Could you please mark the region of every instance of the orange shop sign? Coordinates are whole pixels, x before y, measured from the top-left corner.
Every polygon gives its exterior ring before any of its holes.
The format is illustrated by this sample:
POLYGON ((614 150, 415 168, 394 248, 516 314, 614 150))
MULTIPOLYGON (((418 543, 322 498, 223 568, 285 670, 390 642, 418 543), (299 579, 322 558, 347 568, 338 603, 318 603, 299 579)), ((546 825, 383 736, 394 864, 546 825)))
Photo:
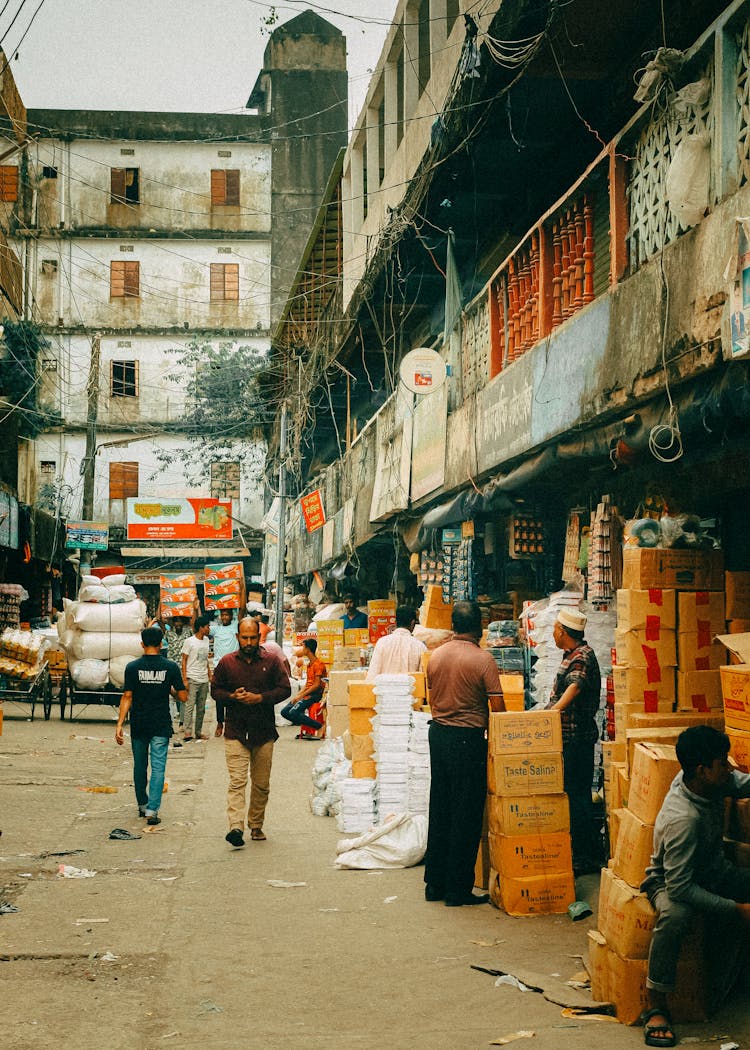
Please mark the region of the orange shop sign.
POLYGON ((315 531, 325 525, 326 521, 322 498, 320 490, 314 490, 314 491, 302 497, 300 502, 306 528, 308 533, 315 531))
POLYGON ((127 499, 127 539, 132 540, 232 540, 232 502, 206 498, 177 498, 167 499, 139 497, 127 499))

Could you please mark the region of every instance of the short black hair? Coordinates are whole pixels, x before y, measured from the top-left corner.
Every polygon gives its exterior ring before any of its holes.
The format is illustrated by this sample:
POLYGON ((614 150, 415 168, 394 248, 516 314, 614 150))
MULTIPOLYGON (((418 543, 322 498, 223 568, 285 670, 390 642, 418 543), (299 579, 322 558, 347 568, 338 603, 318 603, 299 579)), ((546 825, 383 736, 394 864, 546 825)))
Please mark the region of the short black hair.
POLYGON ((142 630, 141 635, 141 639, 143 646, 148 648, 161 647, 163 639, 163 634, 161 630, 158 626, 149 626, 142 630))
POLYGON ((203 627, 210 626, 211 620, 208 616, 204 615, 199 615, 196 619, 194 623, 194 633, 198 633, 196 632, 203 627))
POLYGON ((686 729, 679 735, 676 745, 676 753, 685 777, 689 779, 694 777, 698 766, 711 766, 716 759, 726 758, 730 749, 730 741, 726 734, 706 725, 696 725, 686 729))
POLYGON ((318 643, 316 639, 311 638, 305 640, 303 644, 313 655, 316 655, 318 643))
POLYGON ((452 615, 452 623, 453 629, 456 633, 481 635, 482 631, 481 612, 479 605, 472 601, 457 601, 454 605, 452 615))
POLYGON ((560 625, 563 631, 571 638, 575 641, 580 642, 584 641, 585 632, 576 630, 572 628, 570 628, 563 624, 560 625))
POLYGON ((399 605, 396 609, 395 617, 396 627, 405 628, 409 628, 414 620, 416 620, 416 613, 414 607, 407 605, 399 605))
POLYGON ((345 602, 350 599, 356 604, 357 602, 357 594, 351 590, 343 593, 343 601, 345 602))

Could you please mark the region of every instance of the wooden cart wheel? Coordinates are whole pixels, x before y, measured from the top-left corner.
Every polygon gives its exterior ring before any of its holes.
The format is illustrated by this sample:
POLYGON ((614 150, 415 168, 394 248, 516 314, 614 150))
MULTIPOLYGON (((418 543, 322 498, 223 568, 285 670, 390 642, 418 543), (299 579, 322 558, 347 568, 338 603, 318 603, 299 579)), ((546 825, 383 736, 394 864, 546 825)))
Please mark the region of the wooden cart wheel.
POLYGON ((64 675, 61 680, 59 695, 60 715, 62 721, 64 718, 68 688, 67 683, 67 677, 64 675))
POLYGON ((46 673, 43 689, 43 705, 45 722, 50 719, 52 707, 52 684, 49 672, 46 673))

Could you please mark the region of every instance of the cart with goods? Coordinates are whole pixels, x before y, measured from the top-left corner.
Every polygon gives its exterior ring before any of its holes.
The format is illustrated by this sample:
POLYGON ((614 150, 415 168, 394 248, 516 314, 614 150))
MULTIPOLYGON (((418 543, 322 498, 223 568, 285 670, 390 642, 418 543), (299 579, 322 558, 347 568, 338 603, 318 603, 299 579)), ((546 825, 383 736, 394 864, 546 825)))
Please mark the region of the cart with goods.
POLYGON ((18 704, 31 703, 31 719, 34 719, 36 704, 42 704, 46 721, 50 718, 52 703, 52 685, 47 662, 43 657, 44 649, 40 639, 35 637, 31 632, 7 628, 0 635, 0 701, 18 704))
MULTIPOLYGON (((123 689, 114 687, 110 682, 98 689, 78 688, 69 672, 64 674, 60 687, 59 698, 61 720, 64 719, 66 707, 68 711, 68 720, 72 722, 74 715, 74 707, 85 708, 91 705, 108 706, 118 709, 123 689)), ((78 714, 83 712, 79 709, 78 714)))

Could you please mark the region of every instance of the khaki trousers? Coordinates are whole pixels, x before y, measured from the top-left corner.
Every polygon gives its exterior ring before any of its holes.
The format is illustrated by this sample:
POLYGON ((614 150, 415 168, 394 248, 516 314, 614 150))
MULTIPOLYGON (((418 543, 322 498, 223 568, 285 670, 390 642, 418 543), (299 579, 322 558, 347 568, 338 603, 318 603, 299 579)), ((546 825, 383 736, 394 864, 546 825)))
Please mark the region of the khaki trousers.
POLYGON ((270 790, 270 779, 274 742, 270 741, 259 746, 248 748, 238 740, 225 739, 225 755, 229 778, 227 802, 227 816, 230 829, 243 829, 245 820, 246 790, 249 771, 251 780, 250 804, 247 813, 247 824, 249 828, 262 828, 264 820, 265 810, 270 790))

